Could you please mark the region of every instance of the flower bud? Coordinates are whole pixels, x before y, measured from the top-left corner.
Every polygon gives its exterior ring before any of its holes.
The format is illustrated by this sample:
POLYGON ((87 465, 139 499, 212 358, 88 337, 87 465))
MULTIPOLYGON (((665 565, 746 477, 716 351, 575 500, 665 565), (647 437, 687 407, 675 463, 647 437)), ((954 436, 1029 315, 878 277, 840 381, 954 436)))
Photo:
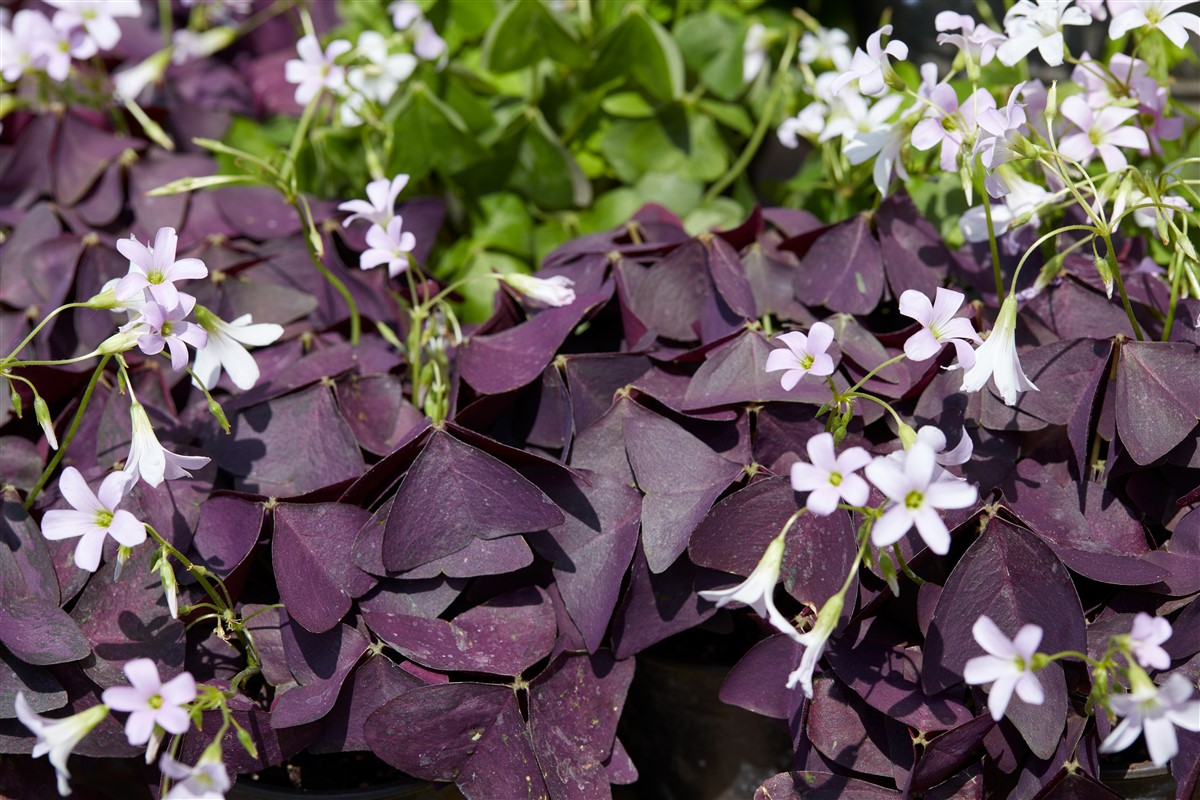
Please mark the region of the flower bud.
POLYGON ((124 568, 131 556, 133 551, 131 547, 124 545, 118 545, 117 557, 114 569, 113 582, 119 581, 124 568))
POLYGON ((569 305, 575 301, 574 282, 564 276, 554 276, 547 279, 543 279, 516 273, 509 274, 498 274, 497 278, 528 298, 542 303, 546 305, 558 307, 569 305))
POLYGON ((880 553, 879 564, 881 575, 886 582, 893 596, 899 597, 900 591, 896 567, 891 557, 886 553, 880 553))
POLYGON ((19 393, 14 382, 10 382, 10 398, 15 416, 20 420, 23 416, 23 404, 19 393))
POLYGON ((57 450, 59 446, 51 416, 47 405, 43 398, 39 395, 35 394, 34 399, 34 408, 36 421, 43 430, 47 440, 52 449, 57 450))
POLYGON ((900 423, 898 431, 898 435, 904 449, 909 450, 917 440, 917 433, 912 427, 904 423, 900 423))
POLYGON ((1046 99, 1046 103, 1044 115, 1048 126, 1052 124, 1058 114, 1057 85, 1057 81, 1053 81, 1047 92, 1046 99))
POLYGON ((1113 291, 1114 279, 1108 260, 1105 258, 1096 257, 1094 260, 1094 265, 1103 281, 1107 296, 1111 300, 1113 291))
POLYGON ((209 412, 215 417, 222 429, 228 435, 231 431, 231 427, 221 405, 210 395, 207 398, 209 412))
POLYGON ((125 352, 136 346, 140 334, 132 331, 116 333, 107 339, 98 346, 96 352, 101 355, 113 355, 125 352))
POLYGON ((85 305, 89 308, 101 310, 111 310, 118 306, 114 285, 107 288, 92 297, 86 301, 85 305))
POLYGON ((167 601, 169 611, 173 619, 178 619, 179 614, 178 603, 178 586, 174 571, 168 555, 164 549, 160 549, 156 565, 167 601))

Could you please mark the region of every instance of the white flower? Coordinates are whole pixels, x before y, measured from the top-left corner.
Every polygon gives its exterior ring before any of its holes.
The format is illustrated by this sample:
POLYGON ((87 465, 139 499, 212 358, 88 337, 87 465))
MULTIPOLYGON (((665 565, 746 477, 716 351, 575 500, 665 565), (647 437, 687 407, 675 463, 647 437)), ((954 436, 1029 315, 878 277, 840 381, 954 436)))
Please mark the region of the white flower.
POLYGON ((1125 124, 1137 117, 1138 111, 1134 108, 1107 107, 1096 113, 1081 96, 1074 95, 1065 99, 1060 106, 1060 114, 1081 130, 1063 137, 1059 144, 1059 151, 1065 156, 1086 165, 1098 153, 1108 171, 1119 171, 1127 165, 1127 159, 1118 147, 1148 150, 1150 143, 1145 132, 1137 127, 1125 124))
POLYGON ((409 53, 389 54, 385 38, 376 31, 364 31, 359 37, 356 47, 357 53, 368 61, 367 65, 349 70, 345 80, 354 91, 341 106, 342 123, 355 126, 363 121, 357 113, 366 99, 384 105, 390 101, 402 82, 408 79, 418 63, 416 57, 409 53))
POLYGON ((893 174, 907 180, 908 176, 901 159, 901 149, 909 138, 909 129, 902 120, 892 125, 885 125, 874 131, 856 133, 853 140, 845 145, 843 151, 850 163, 856 166, 874 157, 873 174, 873 182, 883 197, 887 197, 893 174))
POLYGON ((950 537, 945 524, 938 513, 938 509, 958 509, 968 507, 977 500, 977 491, 974 486, 952 477, 937 469, 935 452, 929 444, 919 439, 906 451, 902 465, 889 458, 877 458, 866 466, 866 476, 889 500, 884 512, 872 527, 871 540, 877 547, 889 546, 898 541, 915 525, 920 536, 935 554, 944 555, 949 551, 950 537))
POLYGON ((803 34, 799 44, 798 62, 806 64, 830 64, 838 73, 849 69, 852 58, 852 54, 848 46, 849 36, 846 31, 836 28, 831 28, 803 34))
MULTIPOLYGON (((1015 173, 1002 166, 996 176, 1008 190, 1003 197, 1004 203, 992 204, 993 225, 997 237, 1024 222, 1038 223, 1037 209, 1052 197, 1052 193, 1040 185, 1025 180, 1015 173)), ((983 206, 975 206, 963 213, 959 220, 959 226, 968 242, 976 243, 987 242, 989 238, 986 221, 986 213, 983 206)))
POLYGON ((1186 48, 1189 31, 1200 37, 1200 17, 1193 13, 1178 10, 1193 3, 1197 0, 1109 0, 1109 6, 1113 16, 1109 30, 1110 39, 1117 39, 1134 29, 1145 27, 1159 30, 1178 48, 1186 48))
POLYGON ((766 28, 761 23, 755 22, 750 25, 746 33, 743 45, 743 83, 751 83, 766 63, 768 37, 766 28))
POLYGON ((1160 645, 1172 636, 1171 624, 1164 618, 1152 616, 1144 612, 1140 612, 1136 616, 1128 637, 1129 645, 1138 664, 1147 669, 1165 670, 1169 668, 1171 660, 1169 655, 1160 645))
POLYGON ((543 279, 517 273, 496 275, 499 279, 526 297, 549 306, 560 307, 569 305, 575 301, 576 295, 573 289, 574 281, 561 275, 543 279))
POLYGON ((820 134, 818 141, 823 142, 840 135, 849 142, 857 136, 888 129, 891 119, 899 108, 903 100, 903 96, 896 94, 885 95, 869 106, 865 98, 857 94, 846 94, 835 107, 828 122, 820 134))
POLYGON ((969 63, 982 67, 987 65, 994 58, 996 50, 1005 40, 1004 36, 992 30, 985 24, 977 24, 971 16, 951 11, 944 11, 939 13, 935 19, 935 26, 938 31, 947 31, 958 30, 962 33, 940 33, 937 38, 938 45, 951 44, 959 48, 969 63))
POLYGON ((42 535, 54 541, 81 536, 74 553, 74 561, 77 567, 93 573, 98 569, 105 540, 110 536, 123 546, 134 547, 146 540, 145 526, 128 511, 117 509, 130 485, 129 476, 123 472, 112 472, 104 478, 97 493, 93 493, 78 470, 67 466, 59 478, 59 491, 74 510, 53 509, 46 512, 42 521, 42 535))
POLYGON ((867 52, 857 47, 849 67, 836 80, 833 85, 833 92, 839 92, 852 81, 857 80, 860 93, 873 97, 882 94, 886 87, 885 74, 891 68, 888 57, 905 60, 908 54, 907 45, 897 40, 889 41, 886 47, 881 46, 882 35, 891 35, 892 25, 886 25, 868 37, 867 52))
POLYGON ((839 621, 844 605, 843 594, 835 594, 828 599, 819 612, 817 620, 812 629, 801 635, 800 641, 805 647, 799 666, 788 677, 786 685, 789 690, 799 684, 806 697, 811 699, 813 695, 813 674, 829 638, 839 621))
POLYGON ((121 30, 115 18, 120 17, 132 18, 141 16, 142 10, 138 0, 44 0, 47 4, 60 10, 66 24, 80 26, 100 50, 111 50, 121 39, 121 30))
POLYGON ((144 407, 136 400, 131 403, 132 440, 124 471, 132 477, 138 475, 150 486, 157 487, 165 480, 170 480, 191 476, 189 470, 202 468, 211 460, 207 457, 197 456, 184 456, 165 450, 159 442, 144 407))
POLYGON ((71 716, 59 719, 53 719, 40 716, 33 711, 22 693, 18 690, 14 708, 19 720, 38 737, 31 754, 35 758, 46 755, 56 771, 58 792, 62 797, 71 794, 69 783, 70 773, 67 767, 67 761, 75 746, 98 724, 109 714, 109 708, 101 703, 71 716))
POLYGON ((256 362, 243 345, 259 347, 268 345, 276 341, 283 334, 283 327, 273 323, 253 324, 251 314, 245 314, 227 323, 202 306, 195 308, 198 325, 208 334, 208 345, 197 351, 193 369, 195 376, 208 390, 215 387, 223 368, 229 375, 230 379, 238 389, 245 391, 255 386, 260 374, 256 362))
POLYGON ((390 277, 395 277, 405 271, 409 264, 409 255, 416 245, 415 236, 410 232, 402 231, 402 216, 396 215, 390 221, 385 229, 377 225, 372 226, 367 232, 366 241, 369 249, 363 252, 360 257, 360 269, 367 270, 386 263, 390 277))
POLYGON ((986 340, 975 352, 976 361, 973 367, 965 371, 961 387, 963 391, 971 392, 980 390, 990 377, 993 381, 997 391, 1007 405, 1015 405, 1017 392, 1039 389, 1024 374, 1016 351, 1015 332, 1017 309, 1015 295, 1009 294, 1005 299, 998 314, 995 325, 986 340))
POLYGON ((833 434, 826 432, 811 437, 805 446, 811 463, 800 461, 793 464, 791 470, 791 481, 794 492, 810 492, 805 504, 809 511, 820 516, 828 516, 836 510, 840 500, 851 506, 865 506, 869 499, 869 487, 865 480, 855 473, 871 462, 872 458, 866 450, 860 447, 848 447, 839 455, 835 455, 833 434))
POLYGON ((1032 661, 1043 636, 1043 629, 1033 624, 1024 625, 1012 640, 1008 639, 990 618, 981 615, 971 629, 975 640, 989 654, 972 658, 965 664, 964 677, 967 684, 978 685, 994 682, 989 693, 988 706, 994 721, 1002 720, 1014 690, 1025 703, 1039 705, 1044 702, 1044 691, 1032 668, 1032 661))
POLYGON ((338 210, 353 212, 342 222, 343 226, 347 226, 357 219, 362 219, 385 230, 394 216, 396 197, 406 186, 409 180, 409 174, 399 174, 389 181, 385 178, 372 181, 366 186, 367 201, 357 199, 343 202, 338 206, 338 210))
POLYGON ((128 661, 123 668, 130 685, 110 687, 104 690, 101 696, 103 702, 114 710, 130 713, 125 729, 129 744, 140 745, 149 742, 157 726, 174 735, 182 735, 191 728, 191 720, 185 705, 195 700, 197 693, 195 681, 191 673, 183 672, 165 683, 161 681, 155 662, 147 657, 128 661))
POLYGON ((832 357, 825 352, 833 341, 835 335, 831 326, 822 322, 815 322, 807 335, 800 332, 790 332, 774 337, 784 343, 786 347, 773 350, 768 356, 764 371, 785 371, 780 383, 784 389, 790 391, 807 374, 818 376, 826 376, 832 374, 834 367, 832 357))
POLYGON ((399 0, 389 5, 388 10, 393 14, 393 24, 397 30, 406 30, 415 22, 424 18, 419 5, 411 0, 399 0))
POLYGON ((50 78, 58 82, 65 81, 69 75, 72 59, 81 60, 89 59, 97 53, 96 43, 85 33, 83 28, 76 25, 70 15, 59 10, 54 16, 50 30, 50 37, 42 40, 42 44, 45 61, 43 68, 50 78))
POLYGON ((779 612, 775 606, 773 596, 778 579, 785 547, 783 534, 772 540, 753 572, 740 584, 724 590, 705 590, 698 593, 700 597, 716 604, 717 608, 721 608, 732 602, 740 602, 752 608, 776 628, 798 642, 803 642, 802 638, 790 621, 779 612))
POLYGON ((24 9, 17 12, 11 19, 12 28, 0 27, 0 72, 6 81, 14 83, 24 74, 44 68, 48 60, 47 51, 54 38, 54 32, 49 18, 39 11, 24 9))
POLYGON ((998 167, 1021 156, 1018 148, 1024 137, 1021 131, 1027 122, 1024 104, 1018 101, 1025 83, 1019 83, 1012 90, 1005 108, 1001 110, 994 108, 986 109, 979 114, 977 122, 982 132, 973 151, 982 154, 981 160, 988 172, 985 184, 988 193, 993 197, 1001 197, 1009 192, 1009 188, 1002 177, 995 172, 998 167))
POLYGON ((164 797, 163 800, 213 800, 218 797, 223 798, 232 785, 221 757, 219 746, 215 749, 211 746, 203 752, 195 767, 189 767, 175 760, 168 754, 164 753, 160 762, 160 768, 164 775, 177 782, 164 797))
POLYGON ((1036 48, 1049 66, 1059 66, 1063 63, 1065 46, 1062 28, 1066 25, 1089 25, 1093 19, 1084 9, 1071 6, 1071 0, 1019 0, 1005 15, 1004 26, 1009 40, 1000 45, 997 51, 997 58, 1006 66, 1012 66, 1025 57, 1036 48))
POLYGON ((938 286, 933 304, 923 293, 911 289, 903 292, 899 301, 899 312, 917 321, 923 327, 905 341, 904 350, 906 356, 914 361, 924 361, 938 354, 944 344, 952 344, 955 348, 959 367, 969 368, 974 364, 975 358, 970 342, 978 344, 981 340, 968 319, 955 316, 962 305, 966 295, 938 286))
POLYGON ((799 136, 814 139, 818 138, 825 127, 827 114, 829 110, 825 104, 815 100, 803 108, 796 116, 784 120, 777 131, 777 135, 781 143, 790 149, 796 149, 799 145, 799 136))
POLYGON ((1161 687, 1155 687, 1143 673, 1134 672, 1131 677, 1133 681, 1133 692, 1126 694, 1115 694, 1109 700, 1109 708, 1123 719, 1100 745, 1100 753, 1118 752, 1130 746, 1140 734, 1144 734, 1147 749, 1154 764, 1162 767, 1178 753, 1177 726, 1193 732, 1200 731, 1200 700, 1190 700, 1194 688, 1187 678, 1177 672, 1170 675, 1161 687))
MULTIPOLYGON (((935 461, 940 467, 961 465, 969 461, 973 453, 973 442, 963 427, 958 444, 952 450, 946 451, 947 440, 945 435, 937 426, 927 425, 917 429, 917 441, 923 442, 931 448, 935 455, 935 461)), ((954 477, 944 470, 935 470, 935 480, 942 480, 946 476, 954 477)))
POLYGON ((301 59, 289 59, 285 65, 285 78, 287 82, 297 84, 294 98, 298 104, 304 105, 311 101, 322 88, 338 94, 345 85, 345 68, 335 64, 335 59, 351 50, 352 46, 349 41, 340 39, 330 42, 323 53, 315 36, 307 34, 297 42, 297 52, 301 59))
POLYGON ((143 290, 147 290, 152 298, 166 310, 172 310, 181 304, 180 295, 174 283, 181 280, 198 279, 207 276, 208 270, 202 260, 194 258, 175 259, 178 239, 174 228, 164 227, 157 230, 153 248, 148 247, 131 236, 129 240, 122 239, 117 242, 117 250, 130 261, 129 272, 116 286, 116 300, 127 300, 135 297, 143 290))

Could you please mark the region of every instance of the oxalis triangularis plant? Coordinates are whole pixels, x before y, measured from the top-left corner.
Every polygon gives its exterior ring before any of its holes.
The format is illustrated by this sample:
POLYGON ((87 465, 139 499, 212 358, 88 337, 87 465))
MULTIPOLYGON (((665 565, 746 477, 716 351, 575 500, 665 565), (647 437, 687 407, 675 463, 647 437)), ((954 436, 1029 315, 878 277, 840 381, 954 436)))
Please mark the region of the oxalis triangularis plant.
MULTIPOLYGON (((1160 335, 1169 341, 1180 299, 1197 293, 1193 213, 1184 197, 1196 197, 1186 158, 1166 166, 1155 181, 1127 165, 1121 149, 1150 149, 1155 139, 1177 136, 1136 58, 1079 61, 1079 83, 1090 91, 1059 101, 1055 85, 1040 98, 1029 83, 1016 85, 1003 109, 979 86, 964 102, 934 73, 917 90, 906 86, 889 63, 908 52, 900 42, 882 43, 886 28, 871 36, 866 51, 833 55, 832 96, 845 104, 779 132, 812 136, 822 146, 841 138, 850 164, 877 157, 873 176, 885 195, 902 167, 901 150, 940 150, 940 168, 960 176, 965 194, 1007 198, 1003 207, 985 203, 966 219, 967 238, 983 229, 995 276, 997 315, 986 332, 959 315, 966 295, 946 288, 898 291, 899 311, 919 327, 904 341, 903 354, 877 364, 852 385, 835 380, 835 327, 821 321, 775 337, 783 347, 769 354, 761 368, 780 375, 783 390, 807 390, 822 379, 830 391, 819 411, 828 429, 805 442, 808 459, 791 466, 791 485, 803 498, 743 585, 698 593, 719 606, 735 601, 751 606, 799 648, 799 665, 779 681, 812 699, 815 674, 848 609, 847 595, 863 568, 876 573, 897 596, 903 580, 925 584, 904 558, 903 541, 912 528, 934 555, 948 555, 953 541, 942 514, 974 506, 980 492, 953 472, 973 455, 966 429, 952 449, 941 426, 909 425, 892 404, 863 387, 901 360, 928 362, 952 345, 957 362, 951 377, 965 393, 980 392, 989 381, 1008 407, 1039 389, 1021 367, 1016 344, 1020 307, 1058 280, 1069 255, 1090 246, 1095 273, 1110 297, 1117 291, 1134 341, 1117 339, 1097 371, 1133 386, 1123 367, 1153 352, 1127 292, 1114 237, 1125 218, 1147 223, 1173 251, 1167 273, 1171 293, 1160 335), (804 514, 855 519, 853 557, 840 587, 797 624, 780 614, 773 601, 790 533, 804 514), (884 457, 845 442, 864 404, 879 405, 892 421, 899 447, 884 457), (1010 280, 1002 274, 1000 229, 1055 212, 1073 220, 1037 238, 1020 253, 1010 280), (850 105, 889 90, 912 103, 875 101, 876 129, 845 125, 850 105), (1048 241, 1070 241, 1046 261, 1034 285, 1018 291, 1020 273, 1048 241), (1017 170, 1035 168, 1050 187, 1029 204, 1012 196, 1036 194, 1017 170), (1107 172, 1093 175, 1085 166, 1098 156, 1107 172)), ((167 355, 175 372, 186 368, 222 425, 225 414, 210 392, 223 369, 239 390, 254 386, 258 369, 243 345, 270 345, 283 329, 244 318, 225 323, 174 285, 208 274, 202 262, 175 258, 175 231, 163 227, 149 244, 123 239, 116 248, 129 262, 129 273, 89 300, 56 308, 0 365, 0 373, 32 391, 35 416, 53 447, 59 443, 47 406, 22 369, 99 359, 62 444, 69 447, 99 380, 113 380, 129 397, 133 441, 123 467, 91 487, 72 466, 58 472, 58 492, 72 509, 50 509, 41 518, 46 539, 80 538, 73 557, 79 569, 95 571, 107 536, 117 541, 119 565, 150 538, 157 550, 155 568, 172 614, 212 623, 220 637, 236 642, 247 664, 225 687, 198 685, 187 672, 163 682, 153 662, 135 658, 122 666, 129 685, 106 688, 98 704, 65 719, 41 718, 19 694, 13 710, 38 739, 34 754, 48 754, 67 793, 69 752, 111 711, 126 715, 125 736, 154 760, 168 734, 173 738, 159 761, 167 797, 210 796, 229 788, 221 741, 231 728, 251 755, 256 746, 234 716, 231 700, 262 667, 250 624, 256 611, 241 615, 221 578, 192 562, 157 531, 119 506, 138 481, 154 488, 204 466, 207 459, 164 451, 134 390, 125 355, 136 348, 146 356, 167 355), (56 361, 20 358, 23 349, 54 316, 72 306, 128 313, 119 332, 85 355, 56 361), (216 712, 221 725, 194 765, 180 764, 175 743, 208 712, 216 712), (208 599, 176 608, 176 568, 192 574, 208 599)), ((1175 728, 1200 728, 1193 684, 1178 671, 1156 686, 1146 671, 1169 668, 1169 622, 1142 613, 1095 648, 1040 652, 1043 628, 1029 623, 1004 630, 983 613, 969 626, 982 655, 952 650, 941 657, 971 685, 989 686, 985 700, 993 721, 1005 717, 1013 695, 1033 707, 1053 695, 1061 661, 1083 663, 1091 679, 1084 710, 1118 723, 1103 737, 1103 751, 1125 750, 1142 734, 1151 760, 1162 765, 1179 753, 1175 728)), ((378 322, 377 329, 407 360, 410 398, 437 425, 452 417, 452 360, 466 342, 450 299, 460 284, 436 285, 411 257, 416 243, 394 206, 408 179, 402 175, 368 184, 366 200, 344 202, 345 224, 370 223, 359 265, 364 270, 386 265, 390 279, 405 276, 407 295, 395 293, 408 318, 403 335, 378 322)), ((351 50, 335 41, 322 51, 311 33, 297 46, 301 61, 286 70, 306 113, 281 165, 208 140, 197 143, 240 159, 256 175, 182 179, 157 191, 160 196, 243 181, 275 187, 301 218, 310 260, 348 304, 351 343, 362 335, 354 297, 325 264, 324 240, 307 198, 295 187, 296 151, 322 103, 357 113, 344 95, 337 60, 351 50)), ((961 15, 938 17, 947 42, 962 49, 961 64, 972 84, 992 57, 1017 61, 1035 48, 1051 62, 1056 39, 1046 32, 1093 19, 1063 2, 1014 5, 1003 37, 961 15)), ((1111 6, 1113 35, 1186 37, 1192 23, 1162 4, 1154 14, 1111 6)), ((556 309, 576 302, 571 277, 500 277, 532 304, 556 309)), ((1115 423, 1137 463, 1155 461, 1174 447, 1133 420, 1115 423)), ((1104 473, 1091 407, 1073 444, 1080 470, 1104 473)), ((60 464, 56 455, 24 502, 30 509, 60 464)), ((773 333, 776 321, 768 314, 748 327, 773 333)), ((802 42, 801 63, 811 64, 823 57, 814 43, 807 62, 802 42)), ((1195 427, 1189 406, 1173 426, 1195 427)), ((984 524, 1004 518, 990 506, 984 524)), ((435 59, 439 48, 426 36, 425 46, 435 59)))

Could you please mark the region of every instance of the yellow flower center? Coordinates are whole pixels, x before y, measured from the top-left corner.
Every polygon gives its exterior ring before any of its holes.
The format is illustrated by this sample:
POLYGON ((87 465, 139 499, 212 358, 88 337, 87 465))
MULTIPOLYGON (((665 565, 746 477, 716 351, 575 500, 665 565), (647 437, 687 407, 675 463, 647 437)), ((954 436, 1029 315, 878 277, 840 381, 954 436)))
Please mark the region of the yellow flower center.
POLYGON ((95 513, 95 520, 97 525, 102 528, 108 528, 111 524, 114 515, 110 512, 106 510, 102 510, 95 513))
POLYGON ((923 493, 912 489, 905 497, 904 503, 906 508, 913 510, 919 509, 923 502, 923 493))

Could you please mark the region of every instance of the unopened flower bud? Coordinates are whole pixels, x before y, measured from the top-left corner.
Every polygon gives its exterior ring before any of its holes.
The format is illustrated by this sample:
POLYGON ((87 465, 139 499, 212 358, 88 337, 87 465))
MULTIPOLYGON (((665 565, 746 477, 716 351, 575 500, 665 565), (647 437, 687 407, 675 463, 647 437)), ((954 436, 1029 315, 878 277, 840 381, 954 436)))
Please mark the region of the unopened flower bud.
POLYGON ((10 398, 15 416, 20 420, 23 416, 23 404, 19 393, 14 382, 10 382, 10 398))
POLYGON ((43 430, 47 440, 52 449, 57 450, 59 446, 53 423, 47 404, 41 396, 35 394, 34 399, 34 408, 36 421, 43 430))
POLYGON ((132 331, 116 333, 107 339, 98 346, 96 352, 101 355, 113 355, 125 352, 136 346, 140 334, 132 331))
POLYGON ((516 273, 510 274, 498 274, 498 278, 526 297, 550 306, 560 307, 568 305, 575 302, 574 281, 564 276, 554 276, 547 279, 543 279, 516 273))
POLYGON ((216 419, 224 432, 228 435, 231 431, 231 427, 221 405, 212 397, 208 396, 207 401, 209 411, 216 419))
POLYGON ((124 568, 131 556, 133 551, 131 547, 124 545, 118 545, 117 557, 114 569, 113 582, 119 581, 124 568))
POLYGON ((1113 276, 1108 260, 1105 258, 1096 257, 1094 260, 1094 265, 1098 272, 1103 282, 1108 299, 1112 299, 1113 287, 1114 283, 1113 276))
POLYGON ((900 591, 896 567, 891 557, 886 553, 880 553, 879 564, 881 575, 886 582, 893 596, 899 597, 900 591))
POLYGON ((1057 85, 1057 81, 1053 81, 1046 94, 1045 118, 1048 125, 1052 124, 1058 114, 1057 85))
POLYGON ((902 446, 906 450, 910 449, 917 440, 917 433, 912 427, 904 423, 900 423, 898 433, 902 446))
POLYGON ((156 565, 161 581, 171 617, 176 620, 179 616, 178 603, 178 584, 169 557, 165 551, 160 549, 156 565))
POLYGON ((116 308, 118 305, 115 289, 115 285, 112 285, 92 297, 86 301, 85 305, 89 308, 101 310, 110 310, 116 308))

